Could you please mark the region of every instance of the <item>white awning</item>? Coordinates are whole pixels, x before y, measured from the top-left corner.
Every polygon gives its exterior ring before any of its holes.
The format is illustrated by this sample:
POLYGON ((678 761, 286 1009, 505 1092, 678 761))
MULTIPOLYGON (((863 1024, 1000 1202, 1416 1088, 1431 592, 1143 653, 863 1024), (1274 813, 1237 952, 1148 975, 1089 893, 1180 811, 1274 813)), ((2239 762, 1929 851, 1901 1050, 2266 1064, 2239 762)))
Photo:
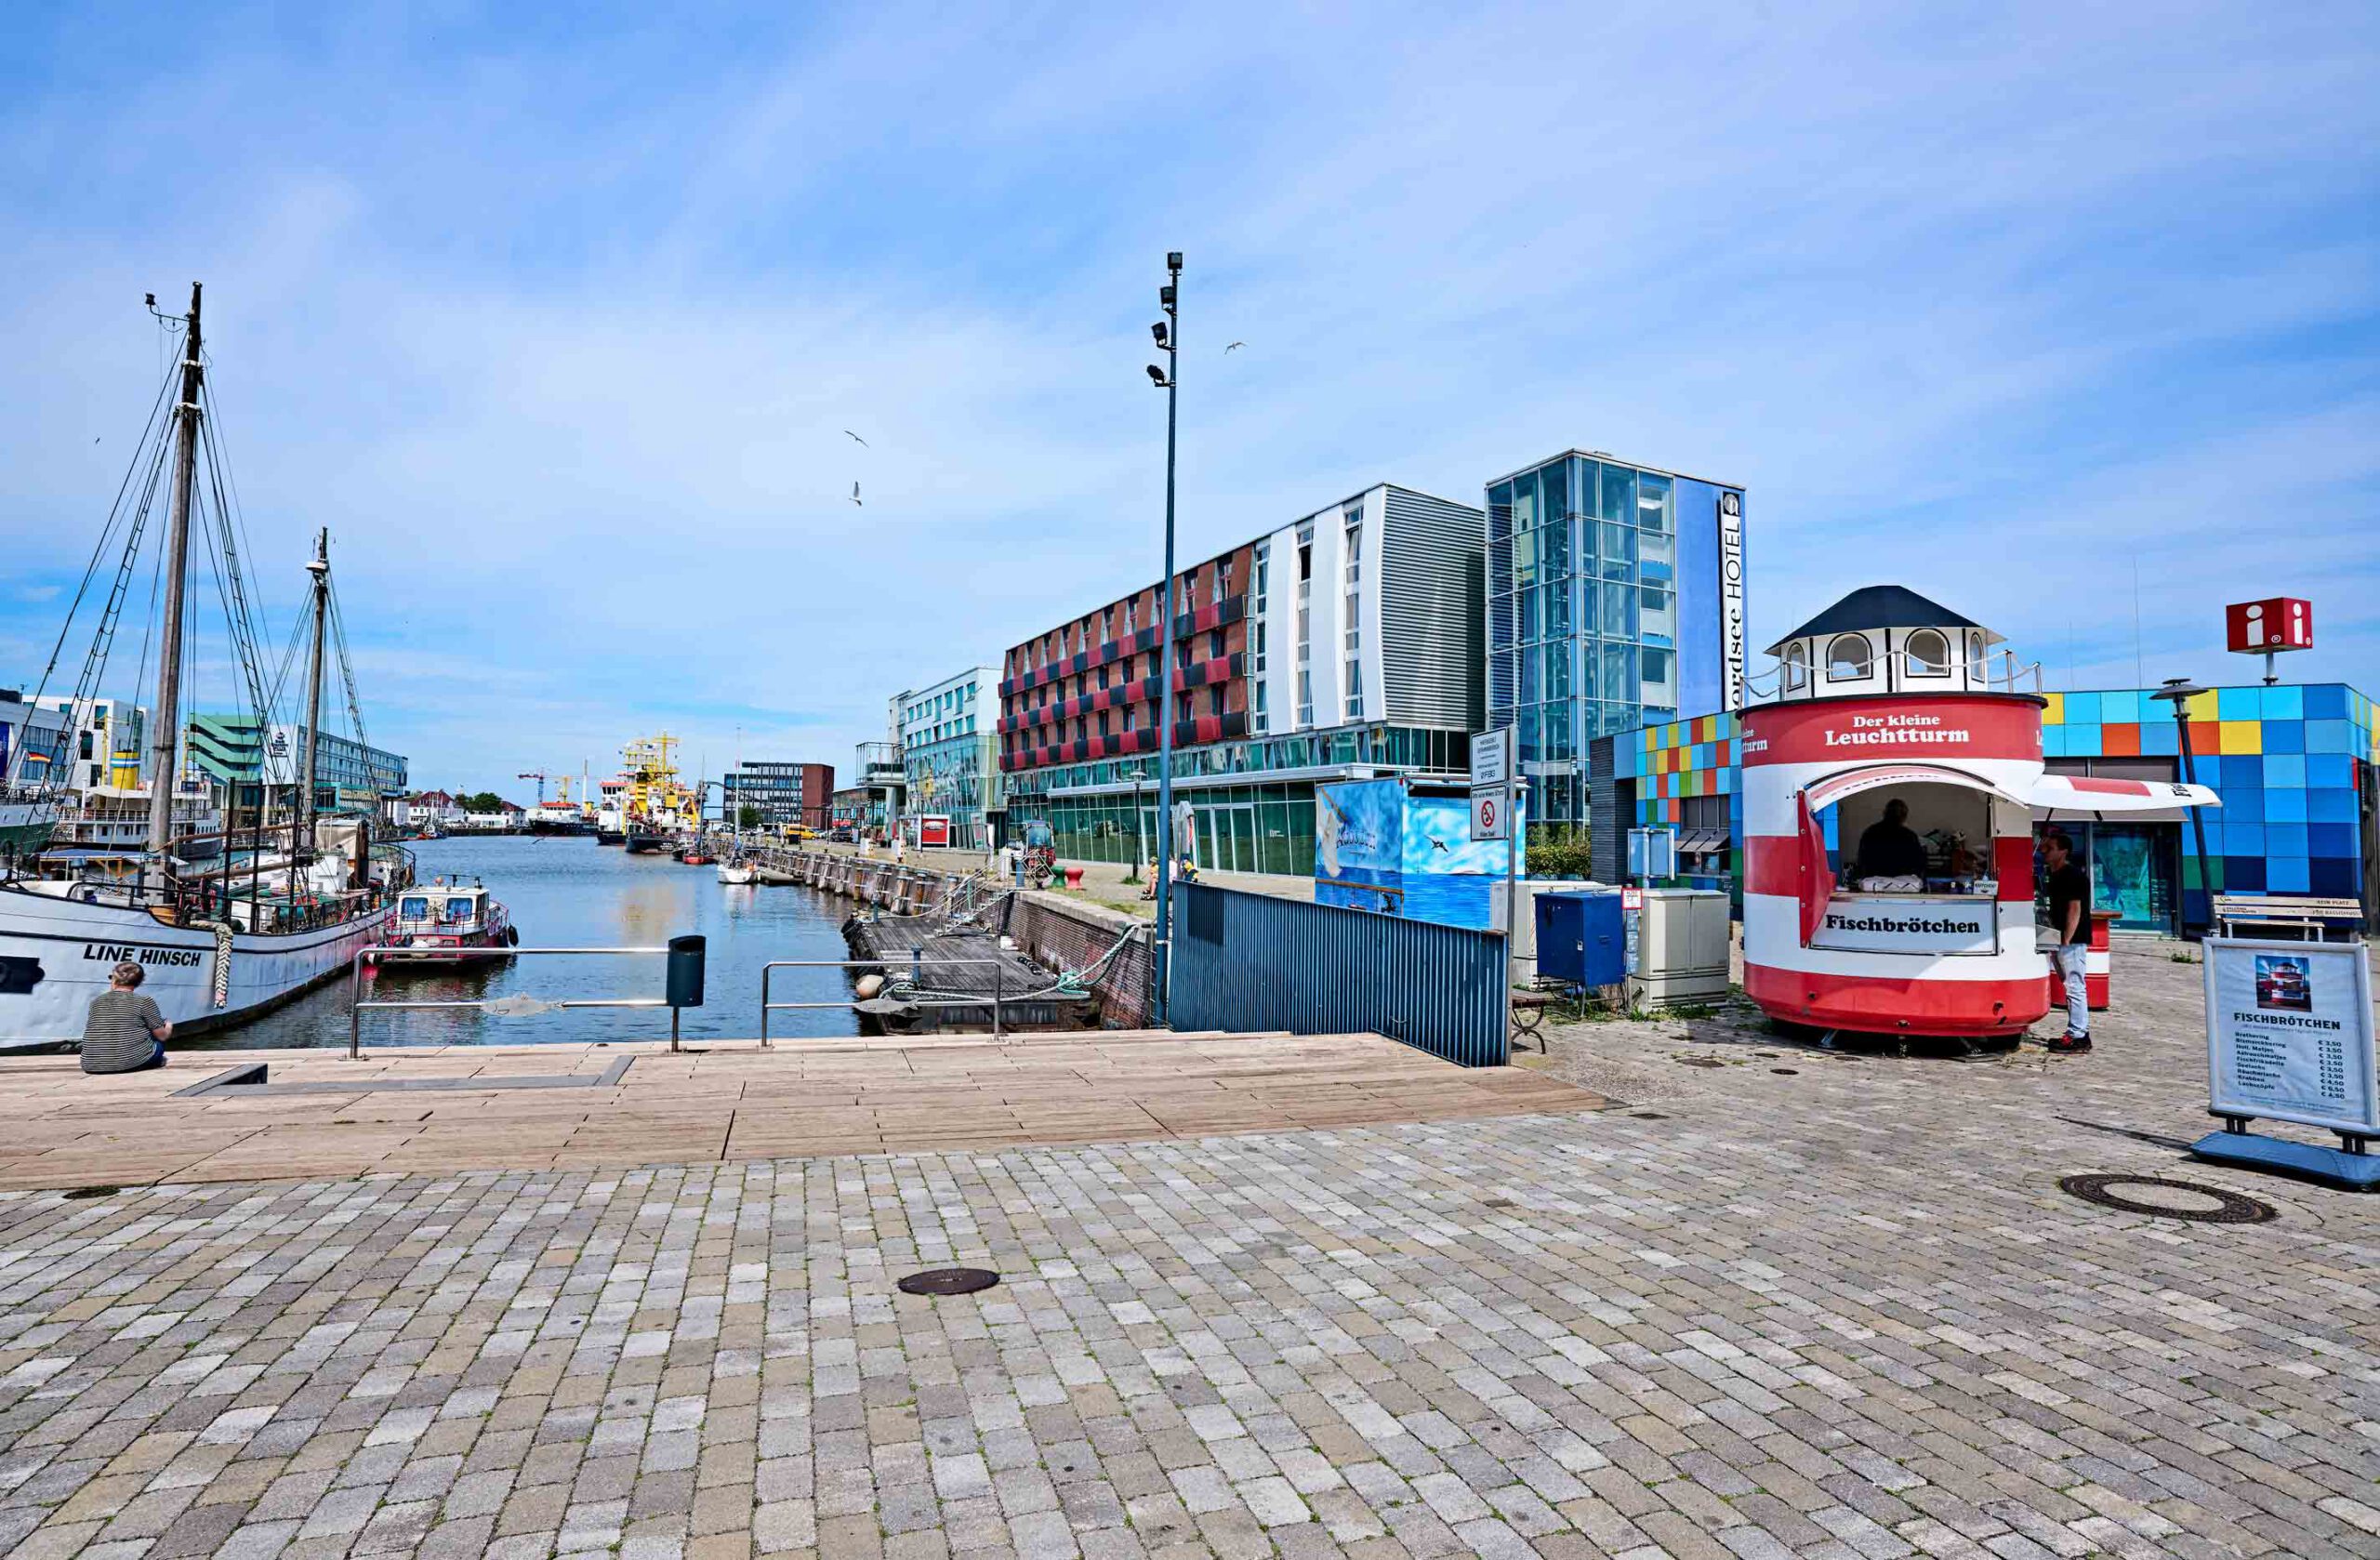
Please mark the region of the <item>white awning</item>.
POLYGON ((2212 787, 2174 782, 2045 773, 2034 783, 2029 800, 2033 808, 2053 812, 2135 814, 2202 806, 2220 807, 2220 798, 2212 787))
POLYGON ((1862 766, 1837 773, 1805 788, 1804 799, 1813 813, 1865 790, 1889 785, 1927 784, 1948 785, 1984 792, 2024 805, 2037 805, 2027 797, 1977 774, 1945 765, 1899 762, 1862 766))

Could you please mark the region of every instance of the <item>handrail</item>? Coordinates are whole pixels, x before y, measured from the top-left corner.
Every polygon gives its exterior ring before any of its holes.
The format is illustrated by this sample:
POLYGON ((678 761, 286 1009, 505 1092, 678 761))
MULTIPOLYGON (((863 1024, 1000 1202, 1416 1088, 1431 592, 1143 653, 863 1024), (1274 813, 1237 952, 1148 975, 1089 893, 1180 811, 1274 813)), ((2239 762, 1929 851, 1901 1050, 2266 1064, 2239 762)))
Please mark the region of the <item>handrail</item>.
MULTIPOLYGON (((771 1045, 768 1016, 771 1011, 844 1008, 857 1011, 863 1004, 858 1001, 771 1003, 770 998, 771 971, 780 968, 823 968, 884 970, 895 961, 879 958, 869 959, 823 960, 770 960, 761 965, 760 1023, 760 1042, 764 1049, 771 1045)), ((991 965, 996 972, 991 998, 994 1039, 1003 1038, 1005 961, 996 958, 955 958, 913 955, 908 962, 914 972, 932 966, 945 968, 991 965)), ((914 998, 915 1005, 922 1007, 981 1007, 980 998, 914 998)))
MULTIPOLYGON (((523 955, 668 956, 668 946, 577 947, 508 947, 494 955, 488 950, 448 948, 418 948, 377 945, 357 950, 351 961, 350 1059, 360 1059, 361 1015, 364 1009, 485 1009, 512 998, 416 1000, 363 999, 362 990, 363 972, 367 962, 413 959, 428 962, 456 962, 469 958, 498 956, 508 958, 523 955)), ((665 998, 562 998, 541 1005, 556 1008, 651 1008, 670 1006, 665 998)), ((679 1011, 672 1006, 671 1051, 680 1050, 679 1011)))

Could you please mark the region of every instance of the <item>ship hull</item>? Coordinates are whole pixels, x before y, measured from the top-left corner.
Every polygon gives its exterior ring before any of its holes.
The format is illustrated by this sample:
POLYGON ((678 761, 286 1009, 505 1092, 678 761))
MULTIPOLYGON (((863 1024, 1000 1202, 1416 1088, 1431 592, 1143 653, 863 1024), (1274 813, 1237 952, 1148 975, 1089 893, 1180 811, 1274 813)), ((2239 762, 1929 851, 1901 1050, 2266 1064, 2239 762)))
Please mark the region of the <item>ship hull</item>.
POLYGON ((57 824, 54 807, 46 802, 0 802, 0 858, 30 856, 49 841, 57 824))
POLYGON ((105 990, 115 964, 129 960, 144 967, 141 993, 153 998, 179 1038, 237 1025, 348 971, 357 952, 381 940, 395 915, 392 904, 334 927, 292 933, 233 933, 231 941, 227 998, 217 1005, 218 938, 210 930, 163 926, 144 909, 79 903, 20 890, 0 891, 0 1050, 20 1050, 81 1039, 90 1000, 105 990))

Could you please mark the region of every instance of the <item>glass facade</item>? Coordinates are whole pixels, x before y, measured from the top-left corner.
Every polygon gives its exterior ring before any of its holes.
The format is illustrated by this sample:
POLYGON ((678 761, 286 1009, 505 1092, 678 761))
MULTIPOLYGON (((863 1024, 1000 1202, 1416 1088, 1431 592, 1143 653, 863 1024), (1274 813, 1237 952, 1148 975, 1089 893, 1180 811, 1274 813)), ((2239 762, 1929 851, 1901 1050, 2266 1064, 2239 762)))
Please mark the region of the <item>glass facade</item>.
MULTIPOLYGON (((1468 734, 1438 729, 1379 725, 1358 726, 1175 748, 1172 771, 1177 781, 1195 777, 1263 773, 1355 765, 1372 765, 1439 774, 1464 774, 1469 771, 1468 734)), ((1044 798, 1087 788, 1128 785, 1136 770, 1153 786, 1158 776, 1157 755, 1153 752, 1116 759, 1047 767, 1012 780, 1012 804, 1018 816, 1036 815, 1037 810, 1025 787, 1044 798)))
POLYGON ((906 813, 948 815, 952 848, 975 850, 988 848, 992 836, 987 813, 1000 810, 1000 779, 992 721, 982 719, 983 690, 998 685, 994 668, 978 667, 923 691, 902 694, 894 702, 903 772, 906 813))
POLYGON ((1575 451, 1488 488, 1488 725, 1514 727, 1521 761, 1531 766, 1532 816, 1543 823, 1577 824, 1586 817, 1585 755, 1593 738, 1675 718, 1683 681, 1690 672, 1715 684, 1719 637, 1715 496, 1722 489, 1575 451), (1680 490, 1694 494, 1694 527, 1712 507, 1712 539, 1685 550, 1712 581, 1682 580, 1680 490), (1681 628, 1680 588, 1691 583, 1687 604, 1699 618, 1681 628))

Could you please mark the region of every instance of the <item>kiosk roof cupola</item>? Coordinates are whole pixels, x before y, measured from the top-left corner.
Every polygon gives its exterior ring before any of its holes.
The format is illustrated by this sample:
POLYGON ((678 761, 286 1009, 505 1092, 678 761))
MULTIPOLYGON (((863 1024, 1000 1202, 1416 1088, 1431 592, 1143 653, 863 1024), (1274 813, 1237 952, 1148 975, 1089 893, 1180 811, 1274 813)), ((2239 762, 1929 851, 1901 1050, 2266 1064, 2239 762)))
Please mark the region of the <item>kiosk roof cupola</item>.
POLYGON ((2004 641, 1998 633, 1905 587, 1880 584, 1853 590, 1769 647, 1768 654, 1778 658, 1777 697, 1781 700, 1893 694, 1988 692, 1990 684, 1986 653, 2004 641))

